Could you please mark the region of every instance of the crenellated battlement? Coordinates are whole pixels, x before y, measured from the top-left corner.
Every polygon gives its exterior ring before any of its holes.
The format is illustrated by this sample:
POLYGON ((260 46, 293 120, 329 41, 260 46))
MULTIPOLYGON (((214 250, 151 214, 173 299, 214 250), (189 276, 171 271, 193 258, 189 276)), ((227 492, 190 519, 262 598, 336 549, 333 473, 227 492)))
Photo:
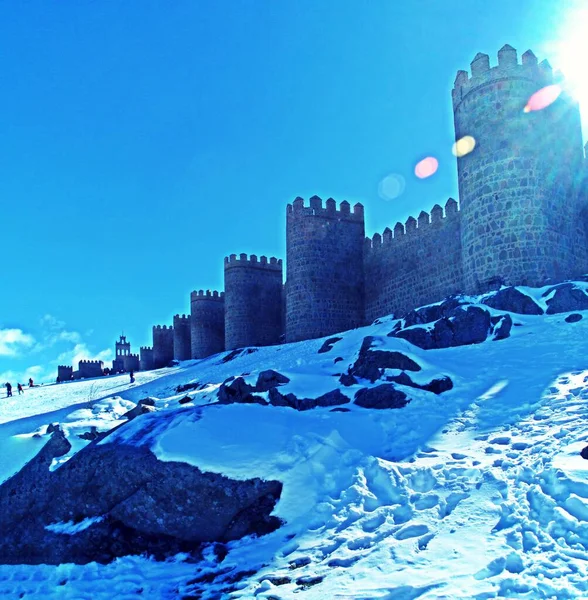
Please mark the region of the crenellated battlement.
POLYGON ((322 199, 316 195, 309 198, 309 205, 305 206, 304 201, 301 197, 297 197, 292 204, 287 204, 287 216, 317 216, 325 218, 350 220, 363 222, 364 218, 364 206, 360 203, 356 203, 353 207, 353 212, 351 212, 351 205, 345 200, 340 203, 339 210, 333 198, 326 199, 324 208, 322 199))
POLYGON ((173 326, 169 326, 165 325, 161 326, 162 325, 157 325, 153 326, 153 332, 158 331, 173 330, 173 326))
POLYGON ((143 352, 152 352, 153 350, 153 348, 152 347, 148 347, 142 346, 141 348, 140 346, 140 351, 143 352))
POLYGON ((99 360, 81 360, 80 362, 79 360, 79 365, 102 365, 104 364, 103 361, 99 360))
POLYGON ((372 238, 366 237, 364 248, 366 252, 377 251, 384 247, 394 243, 402 243, 410 239, 414 236, 425 235, 430 231, 442 227, 447 223, 455 222, 459 218, 460 214, 458 203, 453 198, 449 198, 445 204, 445 211, 438 203, 432 208, 430 214, 422 210, 417 219, 411 216, 403 223, 397 222, 393 230, 387 227, 382 234, 377 233, 372 236, 372 238))
POLYGON ((548 61, 544 59, 540 64, 532 50, 527 50, 522 56, 521 62, 518 61, 516 49, 507 44, 498 51, 498 65, 490 67, 490 59, 488 55, 483 53, 478 53, 471 63, 471 76, 466 70, 459 70, 456 76, 452 96, 454 108, 459 104, 469 92, 489 83, 510 79, 523 79, 536 81, 537 89, 554 83, 555 79, 552 69, 548 61))
POLYGON ((59 365, 58 368, 58 370, 71 371, 73 371, 73 367, 68 365, 59 365))
POLYGON ((244 267, 264 269, 277 271, 281 271, 282 267, 282 260, 275 257, 270 257, 269 259, 265 256, 260 256, 259 258, 253 254, 249 256, 245 253, 241 253, 238 258, 236 254, 232 254, 225 258, 224 264, 225 270, 236 267, 244 267))
POLYGON ((224 301, 224 293, 222 290, 221 292, 208 290, 204 291, 205 290, 191 291, 191 301, 206 300, 211 300, 224 301))
POLYGON ((191 316, 183 314, 181 315, 177 314, 173 316, 174 322, 174 326, 176 322, 178 323, 185 322, 189 322, 191 316))

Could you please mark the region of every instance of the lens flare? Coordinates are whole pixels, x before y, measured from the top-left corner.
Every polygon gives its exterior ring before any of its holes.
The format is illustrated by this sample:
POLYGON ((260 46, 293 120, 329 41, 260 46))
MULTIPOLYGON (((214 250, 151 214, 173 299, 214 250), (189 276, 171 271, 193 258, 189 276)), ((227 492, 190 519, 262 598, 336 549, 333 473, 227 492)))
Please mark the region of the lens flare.
POLYGON ((380 183, 378 189, 379 196, 384 200, 388 201, 399 197, 404 192, 405 186, 405 179, 401 175, 395 174, 390 174, 383 179, 380 183))
POLYGON ((474 150, 476 143, 475 138, 471 136, 465 136, 455 142, 452 149, 452 153, 457 157, 462 157, 470 153, 474 150))
POLYGON ((524 113, 541 110, 552 104, 558 98, 562 91, 561 85, 554 84, 545 87, 539 90, 532 95, 524 109, 524 113))
POLYGON ((423 179, 427 178, 435 174, 438 168, 438 160, 433 157, 426 157, 417 164, 415 168, 415 174, 418 178, 423 179))

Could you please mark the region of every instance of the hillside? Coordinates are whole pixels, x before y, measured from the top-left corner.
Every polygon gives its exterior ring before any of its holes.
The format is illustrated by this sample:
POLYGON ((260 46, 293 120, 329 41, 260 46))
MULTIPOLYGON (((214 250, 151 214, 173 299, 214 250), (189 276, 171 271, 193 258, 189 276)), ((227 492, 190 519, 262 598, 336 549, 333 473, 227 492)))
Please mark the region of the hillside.
MULTIPOLYGON (((29 489, 68 502, 68 478, 56 497, 49 483, 89 456, 113 452, 121 456, 155 455, 158 470, 195 467, 202 473, 221 475, 235 482, 276 482, 267 535, 225 539, 157 560, 143 556, 124 556, 106 564, 0 565, 0 593, 13 597, 106 598, 355 598, 372 599, 493 598, 579 598, 588 596, 588 463, 579 455, 587 443, 588 355, 588 284, 579 282, 540 289, 519 288, 515 293, 447 301, 409 314, 404 322, 388 318, 330 338, 222 354, 158 371, 138 373, 132 386, 124 376, 44 386, 0 403, 0 500, 20 474, 19 489, 29 489), (47 462, 53 480, 29 462, 52 437, 47 427, 55 422, 72 448, 47 462), (144 398, 152 398, 138 416, 129 421, 125 414, 144 398)), ((89 535, 112 517, 79 506, 79 519, 46 522, 47 515, 59 514, 60 506, 44 506, 38 513, 12 494, 10 502, 30 516, 29 530, 45 532, 51 552, 74 545, 76 536, 89 535)), ((187 507, 198 499, 199 487, 180 491, 172 478, 159 481, 160 490, 186 502, 185 512, 210 510, 210 506, 187 507)), ((159 509, 149 495, 125 524, 147 531, 159 509)), ((15 555, 0 544, 0 563, 12 562, 15 555)), ((178 535, 171 532, 170 548, 176 548, 178 535)), ((25 551, 14 541, 13 552, 25 551)))

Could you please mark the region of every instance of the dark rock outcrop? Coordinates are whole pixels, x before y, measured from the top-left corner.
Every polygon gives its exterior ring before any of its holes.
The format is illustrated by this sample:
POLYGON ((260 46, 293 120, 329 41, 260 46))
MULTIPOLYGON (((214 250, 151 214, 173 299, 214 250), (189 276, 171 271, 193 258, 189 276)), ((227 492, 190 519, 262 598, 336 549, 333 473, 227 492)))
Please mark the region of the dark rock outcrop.
POLYGON ((432 327, 413 327, 392 332, 388 335, 402 338, 423 349, 430 349, 443 348, 480 343, 486 340, 491 330, 492 323, 490 313, 486 310, 480 307, 469 305, 467 306, 459 306, 452 311, 449 317, 444 317, 436 321, 432 327))
POLYGON ((44 564, 107 562, 124 555, 148 553, 160 559, 182 552, 196 552, 202 542, 224 542, 252 534, 262 535, 276 529, 281 524, 271 513, 281 493, 281 482, 256 479, 235 481, 218 474, 206 473, 185 463, 160 461, 146 448, 120 444, 89 445, 55 471, 48 471, 52 460, 68 452, 71 447, 62 432, 56 432, 33 460, 0 487, 0 505, 4 514, 0 524, 0 564, 44 564), (64 523, 70 523, 70 533, 60 533, 58 527, 64 523), (72 524, 77 524, 79 530, 71 530, 72 524))
POLYGON ((385 368, 414 371, 420 371, 421 367, 413 360, 400 352, 383 350, 373 350, 372 346, 376 338, 368 335, 363 341, 360 350, 358 358, 349 370, 349 374, 358 377, 369 380, 373 382, 380 378, 385 368))
POLYGON ((572 313, 565 318, 565 322, 570 323, 574 323, 579 321, 583 318, 581 314, 577 313, 572 313))
POLYGON ((324 353, 328 352, 332 349, 334 344, 342 339, 344 339, 340 337, 333 337, 326 340, 318 351, 318 353, 324 353))
POLYGON ((484 304, 498 310, 512 312, 512 313, 530 315, 539 315, 543 314, 543 310, 532 298, 511 286, 499 290, 487 298, 483 300, 484 304))
POLYGON ((290 379, 276 371, 271 369, 260 372, 255 387, 255 392, 263 392, 268 391, 272 388, 288 383, 290 379))
POLYGON ((413 310, 406 314, 404 318, 404 326, 407 327, 413 326, 419 324, 431 323, 449 315, 459 306, 461 306, 464 302, 456 297, 449 297, 441 303, 429 306, 421 307, 413 310))
MULTIPOLYGON (((236 403, 255 403, 256 399, 252 396, 255 390, 254 386, 246 383, 243 377, 237 377, 231 381, 223 383, 219 388, 217 393, 218 401, 223 404, 236 403)), ((259 401, 263 401, 259 397, 259 401)))
POLYGON ((355 398, 355 404, 365 408, 382 409, 401 408, 407 405, 410 401, 404 392, 397 390, 393 384, 388 383, 369 388, 363 388, 356 393, 355 398))
POLYGON ((301 411, 309 410, 318 407, 327 407, 345 404, 350 402, 350 399, 346 396, 338 389, 333 390, 316 398, 299 398, 291 393, 284 395, 276 388, 272 388, 269 392, 268 396, 271 405, 278 406, 289 407, 301 411))
POLYGON ((419 384, 413 381, 407 373, 403 372, 401 374, 394 376, 387 376, 386 381, 392 382, 422 390, 429 391, 437 395, 438 395, 453 388, 453 381, 447 376, 443 376, 439 378, 436 378, 426 384, 419 384))
POLYGON ((546 314, 554 314, 582 310, 588 310, 588 295, 582 289, 578 288, 572 283, 563 283, 547 290, 543 295, 544 298, 556 290, 552 297, 546 301, 547 307, 546 314))
POLYGON ((151 398, 140 399, 136 406, 132 409, 128 411, 122 416, 127 418, 129 421, 141 415, 153 412, 155 411, 155 401, 151 398))
POLYGON ((513 325, 512 319, 510 315, 506 314, 499 318, 496 324, 494 324, 493 331, 493 340, 499 340, 508 338, 513 325))

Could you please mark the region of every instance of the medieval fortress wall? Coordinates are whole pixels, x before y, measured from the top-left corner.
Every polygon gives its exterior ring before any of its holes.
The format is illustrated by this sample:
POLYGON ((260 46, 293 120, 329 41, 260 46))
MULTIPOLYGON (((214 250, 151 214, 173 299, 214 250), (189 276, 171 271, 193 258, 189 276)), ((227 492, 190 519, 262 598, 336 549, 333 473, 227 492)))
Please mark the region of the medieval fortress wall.
MULTIPOLYGON (((507 45, 498 52, 498 63, 491 67, 489 55, 478 53, 471 64, 471 73, 458 71, 452 94, 456 140, 472 135, 476 143, 474 151, 457 159, 460 205, 453 199, 383 231, 366 239, 363 205, 311 198, 306 206, 303 198, 296 198, 286 210, 286 280, 283 284, 281 259, 231 254, 224 262, 224 292, 191 292, 191 316, 174 317, 174 327, 153 327, 153 348, 141 348, 141 366, 163 367, 172 360, 201 359, 224 350, 316 338, 371 323, 375 318, 393 313, 398 316, 419 305, 429 304, 455 293, 481 293, 503 285, 541 285, 588 273, 588 248, 586 228, 588 197, 588 163, 583 149, 579 106, 564 90, 552 105, 532 113, 524 110, 529 99, 537 90, 558 82, 546 60, 539 63, 531 50, 524 53, 520 63, 515 49, 507 45)), ((85 371, 98 368, 84 364, 85 371)), ((68 367, 59 367, 64 377, 68 367)))

